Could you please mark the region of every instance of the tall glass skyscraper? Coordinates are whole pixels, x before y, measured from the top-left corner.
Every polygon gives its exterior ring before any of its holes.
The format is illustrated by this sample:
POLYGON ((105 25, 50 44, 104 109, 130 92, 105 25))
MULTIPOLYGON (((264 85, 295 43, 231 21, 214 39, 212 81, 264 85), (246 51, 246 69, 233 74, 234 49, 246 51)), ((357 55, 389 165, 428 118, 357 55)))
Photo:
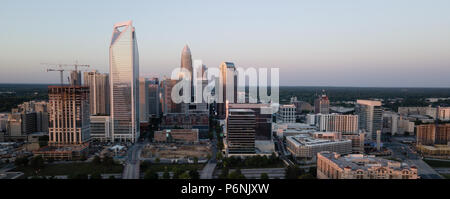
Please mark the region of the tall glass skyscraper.
POLYGON ((136 142, 140 135, 139 124, 139 60, 135 29, 132 25, 132 21, 123 22, 115 24, 114 27, 110 49, 110 74, 111 112, 111 134, 114 140, 136 142))

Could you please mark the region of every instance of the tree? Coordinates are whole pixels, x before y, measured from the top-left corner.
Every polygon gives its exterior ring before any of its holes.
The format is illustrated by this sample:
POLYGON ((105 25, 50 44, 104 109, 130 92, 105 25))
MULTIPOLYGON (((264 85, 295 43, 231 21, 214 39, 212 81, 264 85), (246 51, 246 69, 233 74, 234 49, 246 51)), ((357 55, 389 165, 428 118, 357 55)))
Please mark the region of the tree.
POLYGON ((159 177, 158 175, 154 170, 150 169, 146 171, 144 175, 144 179, 158 179, 159 177))
POLYGON ((45 165, 44 158, 43 160, 42 156, 38 155, 38 156, 33 157, 30 162, 30 164, 31 168, 32 168, 36 171, 37 171, 44 167, 45 165))
POLYGON ((189 171, 190 180, 191 179, 200 179, 200 176, 197 170, 193 169, 189 171))
POLYGON ((170 179, 170 174, 166 169, 163 174, 163 179, 170 179))
POLYGON ((102 179, 102 177, 100 173, 98 172, 94 172, 96 173, 91 174, 90 179, 102 179))
POLYGON ((228 178, 231 179, 245 179, 245 176, 242 174, 240 169, 239 168, 229 174, 228 178))
POLYGON ((116 179, 115 176, 111 175, 111 177, 110 175, 108 179, 116 179))
POLYGON ((182 173, 180 176, 179 174, 179 179, 191 179, 189 173, 187 172, 182 173))
POLYGON ((269 177, 267 173, 261 173, 261 175, 260 179, 269 179, 269 177))
POLYGON ((156 164, 160 163, 160 158, 156 158, 155 161, 155 163, 158 163, 156 164))
POLYGON ((17 166, 27 166, 29 161, 27 157, 18 157, 17 159, 16 157, 14 164, 17 166))
POLYGON ((99 156, 96 155, 96 157, 95 155, 92 161, 93 164, 96 165, 100 165, 101 164, 101 160, 99 156))
POLYGON ((229 175, 229 168, 228 167, 224 167, 222 170, 221 174, 219 175, 219 179, 226 179, 229 175))
POLYGON ((296 166, 288 166, 286 169, 286 178, 289 179, 298 179, 299 176, 302 175, 302 170, 296 166))
POLYGON ((198 157, 194 157, 193 161, 194 159, 194 164, 197 165, 198 163, 198 157))
POLYGON ((299 176, 298 179, 317 179, 315 177, 308 173, 309 174, 304 174, 299 176))
POLYGON ((217 160, 221 161, 223 158, 222 152, 217 152, 216 156, 217 160))

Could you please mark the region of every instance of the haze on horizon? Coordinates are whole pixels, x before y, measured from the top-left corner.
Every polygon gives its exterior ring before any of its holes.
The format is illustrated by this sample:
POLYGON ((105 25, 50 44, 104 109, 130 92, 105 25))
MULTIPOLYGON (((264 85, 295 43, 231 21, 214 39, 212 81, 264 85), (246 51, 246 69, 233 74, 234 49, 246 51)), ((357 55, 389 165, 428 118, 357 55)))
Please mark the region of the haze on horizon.
POLYGON ((85 0, 71 1, 25 1, 4 0, 0 9, 0 45, 0 83, 59 83, 59 73, 47 73, 41 63, 72 63, 89 64, 101 72, 109 72, 109 47, 114 23, 131 20, 136 28, 140 59, 140 75, 147 77, 158 77, 169 76, 172 69, 180 66, 181 52, 185 44, 189 44, 194 59, 201 59, 207 67, 218 67, 222 61, 233 61, 237 67, 280 67, 280 84, 284 86, 341 86, 364 87, 450 87, 450 0, 425 1, 421 0, 371 1, 367 0, 279 1, 252 0, 246 1, 212 1, 204 0, 182 1, 112 1, 100 0, 93 2, 85 0))

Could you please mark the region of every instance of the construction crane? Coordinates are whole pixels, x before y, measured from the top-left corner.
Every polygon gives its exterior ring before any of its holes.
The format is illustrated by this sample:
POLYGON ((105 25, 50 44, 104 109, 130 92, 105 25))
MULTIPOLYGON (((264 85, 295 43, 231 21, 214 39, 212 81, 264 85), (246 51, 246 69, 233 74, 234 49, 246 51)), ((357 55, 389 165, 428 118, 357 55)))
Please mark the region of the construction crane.
MULTIPOLYGON (((77 62, 74 64, 54 64, 42 63, 42 65, 44 65, 48 67, 53 67, 51 68, 47 68, 47 72, 50 72, 55 71, 60 72, 60 82, 62 86, 64 83, 63 76, 63 72, 66 71, 75 71, 77 75, 77 79, 78 77, 78 67, 90 67, 90 65, 82 64, 78 64, 77 62), (76 69, 74 70, 69 70, 62 68, 64 67, 73 67, 76 69)), ((76 79, 76 81, 80 81, 82 80, 76 79)), ((70 84, 70 80, 69 78, 69 82, 70 84)), ((72 78, 74 78, 73 76, 72 78)))
POLYGON ((61 67, 64 67, 60 64, 50 64, 42 63, 42 65, 51 66, 56 66, 56 70, 55 68, 47 68, 46 72, 47 71, 48 72, 57 71, 55 72, 60 72, 60 82, 62 87, 63 83, 63 73, 65 70, 61 67))

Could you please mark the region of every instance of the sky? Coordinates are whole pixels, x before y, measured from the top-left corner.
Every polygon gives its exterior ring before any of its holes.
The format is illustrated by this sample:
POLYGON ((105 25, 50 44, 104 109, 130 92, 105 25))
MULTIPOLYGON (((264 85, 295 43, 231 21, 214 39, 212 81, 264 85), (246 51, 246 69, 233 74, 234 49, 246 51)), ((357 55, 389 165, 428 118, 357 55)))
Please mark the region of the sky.
POLYGON ((224 61, 234 62, 237 67, 278 67, 280 71, 280 84, 287 86, 334 86, 377 87, 450 87, 450 1, 446 0, 317 0, 303 1, 229 0, 225 1, 207 0, 126 1, 104 0, 91 1, 2 0, 0 14, 0 83, 59 83, 59 73, 46 73, 46 67, 40 63, 71 64, 75 62, 92 65, 89 70, 96 69, 102 72, 109 72, 109 47, 114 23, 131 20, 136 29, 140 59, 140 75, 147 77, 158 77, 169 76, 173 68, 180 67, 181 51, 186 43, 190 46, 193 58, 202 60, 207 67, 218 67, 224 61))

